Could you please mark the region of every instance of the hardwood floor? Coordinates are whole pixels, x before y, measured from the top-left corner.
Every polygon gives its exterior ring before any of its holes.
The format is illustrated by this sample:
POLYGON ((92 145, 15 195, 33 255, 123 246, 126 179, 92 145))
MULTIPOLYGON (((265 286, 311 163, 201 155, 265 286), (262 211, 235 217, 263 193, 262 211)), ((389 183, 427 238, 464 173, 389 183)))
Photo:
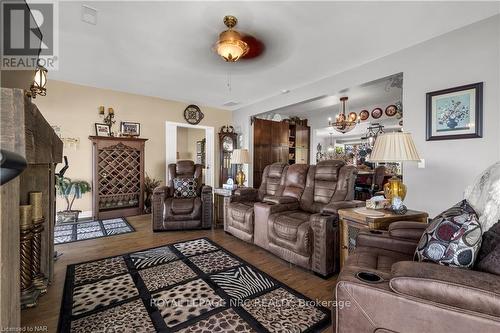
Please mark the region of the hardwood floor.
MULTIPOLYGON (((151 229, 150 215, 143 215, 127 218, 134 227, 136 232, 109 237, 66 244, 58 245, 54 248, 59 254, 63 254, 56 262, 54 266, 55 271, 54 280, 46 295, 42 296, 37 307, 25 310, 21 312, 22 325, 27 327, 46 326, 48 332, 56 332, 57 327, 67 265, 126 253, 179 241, 202 237, 208 237, 235 254, 277 279, 313 299, 327 301, 332 299, 335 282, 335 276, 327 280, 322 279, 307 271, 291 265, 258 247, 244 242, 226 233, 222 229, 197 231, 180 231, 153 233, 151 229)), ((331 328, 326 331, 330 332, 331 328)))

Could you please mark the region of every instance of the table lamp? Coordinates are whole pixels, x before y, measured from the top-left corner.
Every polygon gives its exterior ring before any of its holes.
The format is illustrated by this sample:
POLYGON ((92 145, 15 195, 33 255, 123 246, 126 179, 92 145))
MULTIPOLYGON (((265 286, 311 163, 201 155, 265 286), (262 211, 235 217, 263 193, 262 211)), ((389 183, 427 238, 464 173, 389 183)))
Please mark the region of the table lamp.
POLYGON ((241 165, 250 163, 249 162, 249 153, 247 149, 234 149, 231 156, 231 164, 239 165, 238 167, 238 171, 236 177, 236 181, 239 187, 242 187, 244 183, 246 178, 241 165))
MULTIPOLYGON (((416 161, 420 161, 420 158, 410 133, 398 132, 390 132, 379 135, 376 140, 370 157, 370 162, 393 162, 416 161)), ((394 198, 399 198, 404 201, 407 190, 406 186, 395 174, 389 181, 389 182, 384 185, 384 196, 393 204, 394 198)))

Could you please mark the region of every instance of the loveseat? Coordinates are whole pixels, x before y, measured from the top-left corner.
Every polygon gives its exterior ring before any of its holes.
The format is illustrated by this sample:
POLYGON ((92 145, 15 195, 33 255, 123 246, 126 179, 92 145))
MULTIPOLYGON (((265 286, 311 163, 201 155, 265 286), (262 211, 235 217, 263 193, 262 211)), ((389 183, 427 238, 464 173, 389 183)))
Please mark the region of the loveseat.
MULTIPOLYGON (((345 165, 344 161, 334 160, 322 161, 315 165, 296 164, 284 167, 281 177, 279 188, 271 195, 263 196, 261 202, 253 203, 253 213, 245 222, 253 224, 253 235, 244 240, 250 241, 283 259, 304 268, 309 269, 322 276, 328 276, 337 271, 339 258, 338 209, 364 205, 364 202, 354 200, 354 186, 357 170, 354 166, 345 165)), ((233 223, 232 218, 226 216, 232 214, 231 205, 227 205, 225 224, 233 223)), ((226 227, 226 231, 241 239, 241 235, 226 227)), ((246 189, 247 192, 258 191, 251 189, 246 189)), ((236 195, 230 200, 238 200, 236 195)))

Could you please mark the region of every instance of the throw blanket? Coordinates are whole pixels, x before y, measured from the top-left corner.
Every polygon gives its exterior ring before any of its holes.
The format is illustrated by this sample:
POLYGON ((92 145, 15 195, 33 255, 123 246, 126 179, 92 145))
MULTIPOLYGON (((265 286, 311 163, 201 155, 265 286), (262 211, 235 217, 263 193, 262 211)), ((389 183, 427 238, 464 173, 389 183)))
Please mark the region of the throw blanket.
POLYGON ((489 229, 500 220, 500 161, 487 168, 475 181, 474 184, 468 187, 465 192, 465 198, 474 209, 479 216, 479 221, 482 227, 483 233, 489 229))

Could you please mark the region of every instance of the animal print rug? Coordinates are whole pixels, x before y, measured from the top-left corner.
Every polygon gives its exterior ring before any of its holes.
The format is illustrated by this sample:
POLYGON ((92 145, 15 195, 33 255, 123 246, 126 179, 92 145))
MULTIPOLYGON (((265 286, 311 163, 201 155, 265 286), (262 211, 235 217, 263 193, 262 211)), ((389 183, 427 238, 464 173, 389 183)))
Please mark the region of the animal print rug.
POLYGON ((330 324, 330 311, 254 267, 205 237, 112 257, 68 266, 59 325, 59 332, 205 332, 209 333, 218 332, 320 332, 330 324))
POLYGON ((56 224, 54 232, 54 244, 60 244, 98 238, 117 235, 120 234, 134 232, 135 230, 127 221, 125 218, 114 218, 114 219, 69 223, 56 224))

